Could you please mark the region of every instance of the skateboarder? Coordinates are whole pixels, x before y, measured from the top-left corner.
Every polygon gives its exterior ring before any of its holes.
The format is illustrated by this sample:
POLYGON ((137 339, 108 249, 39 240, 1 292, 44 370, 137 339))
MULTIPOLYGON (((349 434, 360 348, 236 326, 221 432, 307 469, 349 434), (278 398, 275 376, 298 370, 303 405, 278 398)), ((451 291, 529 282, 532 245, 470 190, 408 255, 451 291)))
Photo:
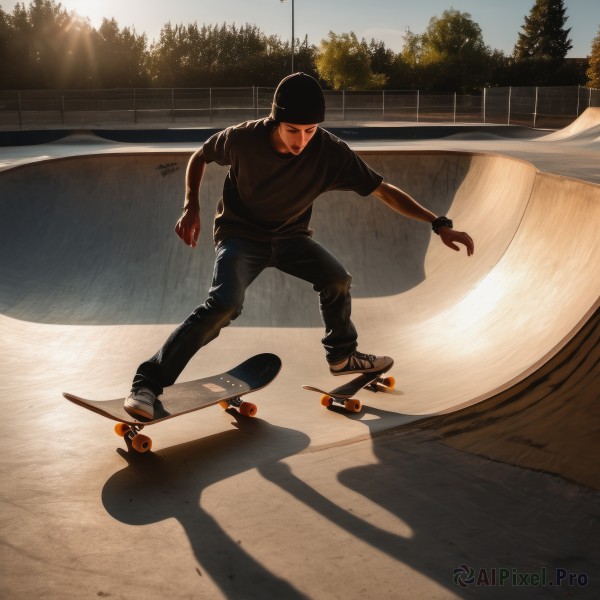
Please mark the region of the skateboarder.
POLYGON ((176 234, 189 246, 195 247, 201 230, 199 195, 206 164, 213 162, 229 167, 213 225, 216 259, 212 284, 207 298, 170 336, 154 356, 140 365, 133 380, 131 394, 125 399, 125 409, 133 415, 152 418, 154 402, 166 386, 171 386, 197 351, 218 336, 220 330, 241 314, 246 289, 265 268, 271 266, 311 283, 318 294, 325 333, 322 341, 331 373, 337 375, 385 370, 393 364, 392 358, 357 352, 357 333, 351 319, 350 275, 338 259, 313 239, 309 228, 313 201, 323 192, 331 190, 351 190, 363 196, 371 194, 402 215, 429 223, 445 245, 457 251, 462 243, 470 256, 474 250, 473 240, 465 233, 453 230, 451 221, 424 208, 406 193, 386 182, 343 142, 319 126, 325 117, 325 103, 323 93, 317 81, 304 73, 296 73, 282 79, 275 92, 270 117, 231 126, 212 136, 189 158, 183 213, 175 227, 176 234))

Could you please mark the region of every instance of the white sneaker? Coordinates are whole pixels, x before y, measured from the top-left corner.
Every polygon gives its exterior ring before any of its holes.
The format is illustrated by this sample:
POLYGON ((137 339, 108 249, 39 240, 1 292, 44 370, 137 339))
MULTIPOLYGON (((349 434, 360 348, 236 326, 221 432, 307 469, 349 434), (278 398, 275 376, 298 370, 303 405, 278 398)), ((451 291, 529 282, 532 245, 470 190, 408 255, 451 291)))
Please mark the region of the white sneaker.
POLYGON ((356 351, 351 356, 340 363, 334 364, 330 364, 330 372, 336 376, 340 375, 364 373, 384 372, 390 369, 394 362, 392 358, 385 356, 378 356, 366 354, 356 351))
POLYGON ((149 388, 140 388, 136 390, 133 390, 125 400, 124 405, 124 409, 133 416, 146 418, 150 420, 154 418, 154 404, 157 396, 149 388))

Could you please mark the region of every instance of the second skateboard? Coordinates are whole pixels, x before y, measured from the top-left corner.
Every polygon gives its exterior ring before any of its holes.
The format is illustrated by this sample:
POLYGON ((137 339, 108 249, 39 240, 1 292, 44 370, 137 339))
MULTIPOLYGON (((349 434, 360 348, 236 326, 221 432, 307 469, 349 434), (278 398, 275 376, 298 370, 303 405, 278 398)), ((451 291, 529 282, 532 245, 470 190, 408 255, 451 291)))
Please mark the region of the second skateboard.
POLYGON ((352 397, 362 389, 374 392, 381 391, 387 391, 393 389, 395 385, 395 379, 391 376, 385 376, 386 371, 380 371, 376 372, 361 374, 350 381, 329 391, 326 391, 310 385, 302 385, 304 389, 322 394, 321 399, 321 405, 328 407, 335 405, 339 405, 346 409, 347 411, 357 413, 361 411, 362 407, 361 401, 352 397))

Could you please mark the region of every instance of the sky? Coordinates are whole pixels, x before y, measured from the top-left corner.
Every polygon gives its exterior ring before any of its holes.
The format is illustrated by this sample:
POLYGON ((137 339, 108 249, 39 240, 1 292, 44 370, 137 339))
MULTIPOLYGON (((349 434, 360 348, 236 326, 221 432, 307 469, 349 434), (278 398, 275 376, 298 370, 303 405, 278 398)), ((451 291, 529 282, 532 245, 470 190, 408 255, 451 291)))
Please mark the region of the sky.
MULTIPOLYGON (((473 21, 480 26, 485 44, 506 54, 511 54, 527 15, 534 4, 534 0, 294 0, 295 37, 303 40, 307 34, 309 43, 317 45, 332 31, 337 34, 353 32, 360 38, 382 40, 388 48, 398 53, 402 48, 404 32, 409 29, 417 35, 424 32, 431 17, 440 17, 443 11, 452 8, 470 14, 473 21)), ((203 24, 254 24, 266 35, 277 35, 283 40, 291 39, 292 0, 173 0, 63 0, 59 3, 67 10, 88 18, 94 27, 99 27, 103 17, 115 18, 120 28, 131 27, 139 34, 145 33, 149 41, 158 40, 162 27, 169 22, 173 25, 194 23, 203 24)), ((564 0, 568 18, 566 27, 571 27, 570 36, 573 46, 567 57, 579 58, 590 55, 592 41, 600 29, 600 0, 564 0)), ((16 1, 1 0, 0 5, 5 12, 12 13, 16 1)), ((23 0, 28 6, 31 0, 23 0)))

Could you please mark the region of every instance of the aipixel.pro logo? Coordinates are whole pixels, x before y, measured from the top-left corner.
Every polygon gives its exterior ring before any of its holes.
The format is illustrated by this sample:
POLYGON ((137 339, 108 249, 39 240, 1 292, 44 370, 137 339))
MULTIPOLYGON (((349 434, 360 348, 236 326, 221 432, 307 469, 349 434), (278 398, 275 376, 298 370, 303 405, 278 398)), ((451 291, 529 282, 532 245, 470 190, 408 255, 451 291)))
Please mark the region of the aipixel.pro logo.
POLYGON ((492 567, 475 569, 465 564, 461 564, 453 570, 453 578, 454 584, 464 588, 473 586, 478 587, 534 587, 538 588, 551 587, 586 587, 589 581, 588 574, 571 572, 563 568, 550 569, 543 567, 537 570, 526 571, 515 568, 492 567))

